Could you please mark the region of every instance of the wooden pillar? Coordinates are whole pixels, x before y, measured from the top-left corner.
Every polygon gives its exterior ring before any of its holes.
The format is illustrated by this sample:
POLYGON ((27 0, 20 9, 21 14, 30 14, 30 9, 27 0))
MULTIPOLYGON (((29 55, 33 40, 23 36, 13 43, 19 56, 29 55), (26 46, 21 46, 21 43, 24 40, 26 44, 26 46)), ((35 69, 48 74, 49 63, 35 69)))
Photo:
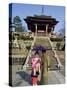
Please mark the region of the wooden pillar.
POLYGON ((51 28, 51 33, 53 33, 54 29, 54 27, 51 28))
POLYGON ((35 24, 35 36, 37 36, 37 24, 35 24))
POLYGON ((48 34, 48 24, 46 24, 46 37, 48 34))

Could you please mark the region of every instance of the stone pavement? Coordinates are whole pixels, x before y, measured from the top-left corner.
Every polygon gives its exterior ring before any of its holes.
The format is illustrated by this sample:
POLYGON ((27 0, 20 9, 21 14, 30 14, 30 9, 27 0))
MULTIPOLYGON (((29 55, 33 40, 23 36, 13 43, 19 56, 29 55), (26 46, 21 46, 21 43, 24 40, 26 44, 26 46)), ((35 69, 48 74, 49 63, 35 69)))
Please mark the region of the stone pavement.
POLYGON ((12 84, 14 87, 17 86, 30 86, 31 84, 31 72, 29 71, 23 71, 21 70, 21 66, 19 65, 15 65, 13 66, 12 67, 12 84))
POLYGON ((48 84, 64 84, 65 82, 65 77, 57 70, 55 71, 49 71, 48 74, 48 84))
MULTIPOLYGON (((12 83, 14 87, 17 86, 31 86, 31 71, 23 71, 21 70, 21 66, 17 65, 19 66, 13 66, 12 69, 12 83)), ((64 84, 65 83, 65 79, 64 75, 57 70, 50 70, 52 71, 48 71, 48 85, 53 84, 64 84)))

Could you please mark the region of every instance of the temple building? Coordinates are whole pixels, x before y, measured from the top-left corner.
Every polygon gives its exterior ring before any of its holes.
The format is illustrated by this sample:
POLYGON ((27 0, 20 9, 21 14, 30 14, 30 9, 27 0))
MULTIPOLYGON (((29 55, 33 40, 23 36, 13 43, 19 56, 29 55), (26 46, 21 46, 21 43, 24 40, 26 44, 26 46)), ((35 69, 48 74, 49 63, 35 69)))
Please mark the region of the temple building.
POLYGON ((30 30, 34 35, 41 36, 46 36, 50 34, 51 34, 52 31, 54 31, 55 25, 59 22, 54 18, 50 16, 42 15, 37 16, 39 15, 35 15, 33 16, 28 16, 25 18, 24 19, 27 24, 28 28, 28 30, 30 30))

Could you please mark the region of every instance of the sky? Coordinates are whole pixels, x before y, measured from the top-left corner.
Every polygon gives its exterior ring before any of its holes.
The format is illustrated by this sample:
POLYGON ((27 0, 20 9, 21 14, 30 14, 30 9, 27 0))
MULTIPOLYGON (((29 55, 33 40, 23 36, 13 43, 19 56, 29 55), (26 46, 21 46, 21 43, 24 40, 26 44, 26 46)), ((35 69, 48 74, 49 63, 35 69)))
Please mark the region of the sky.
POLYGON ((13 3, 12 6, 12 20, 15 16, 19 16, 22 21, 22 25, 25 26, 26 30, 28 31, 27 25, 24 20, 24 18, 26 18, 28 16, 32 16, 36 14, 37 15, 41 15, 42 13, 42 6, 44 7, 44 13, 43 14, 49 16, 53 16, 51 17, 56 18, 57 22, 58 20, 59 22, 55 27, 55 32, 57 32, 61 29, 65 27, 64 22, 65 24, 65 7, 63 6, 55 6, 47 5, 41 5, 29 4, 15 3, 13 3))

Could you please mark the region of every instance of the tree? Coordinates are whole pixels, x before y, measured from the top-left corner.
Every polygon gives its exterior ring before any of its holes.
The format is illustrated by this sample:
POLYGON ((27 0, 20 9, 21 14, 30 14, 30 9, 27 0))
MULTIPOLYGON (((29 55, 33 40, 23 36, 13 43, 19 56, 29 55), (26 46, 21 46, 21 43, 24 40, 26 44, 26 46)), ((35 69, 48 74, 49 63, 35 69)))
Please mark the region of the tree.
POLYGON ((23 31, 22 22, 19 16, 16 16, 15 18, 14 16, 13 23, 15 26, 15 31, 20 32, 22 32, 23 31))
POLYGON ((59 30, 60 34, 60 36, 64 37, 65 35, 65 28, 63 28, 59 30))
POLYGON ((60 48, 60 44, 61 43, 57 42, 56 46, 59 51, 60 48))
POLYGON ((62 49, 64 52, 65 48, 65 42, 64 45, 62 49))

